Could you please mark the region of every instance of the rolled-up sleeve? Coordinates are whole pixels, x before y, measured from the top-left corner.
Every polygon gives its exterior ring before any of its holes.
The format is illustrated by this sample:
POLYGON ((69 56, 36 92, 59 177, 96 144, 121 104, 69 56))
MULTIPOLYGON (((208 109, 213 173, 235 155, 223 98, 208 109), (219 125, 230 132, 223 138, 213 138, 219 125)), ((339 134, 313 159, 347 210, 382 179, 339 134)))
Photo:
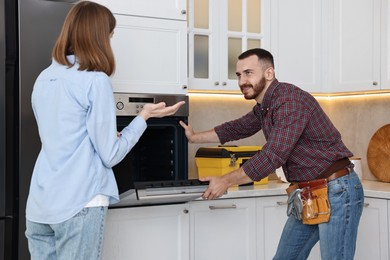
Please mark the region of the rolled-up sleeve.
POLYGON ((253 110, 240 118, 227 122, 215 127, 214 129, 218 136, 221 144, 227 143, 225 142, 233 141, 249 137, 255 134, 261 130, 261 122, 255 114, 253 110))

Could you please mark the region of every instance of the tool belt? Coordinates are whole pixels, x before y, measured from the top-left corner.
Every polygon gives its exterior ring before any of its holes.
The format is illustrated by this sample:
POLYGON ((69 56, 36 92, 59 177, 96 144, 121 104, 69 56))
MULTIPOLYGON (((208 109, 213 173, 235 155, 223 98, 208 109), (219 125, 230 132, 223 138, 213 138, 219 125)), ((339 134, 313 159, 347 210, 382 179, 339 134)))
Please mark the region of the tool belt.
POLYGON ((305 224, 313 225, 328 222, 331 214, 331 209, 328 197, 328 182, 335 179, 343 176, 349 173, 351 171, 347 168, 350 164, 349 158, 344 158, 337 161, 333 164, 321 175, 319 179, 303 182, 294 183, 288 188, 286 190, 289 196, 288 201, 287 214, 288 216, 293 215, 299 220, 301 220, 305 224), (339 170, 333 170, 338 168, 339 170), (341 171, 340 167, 342 166, 341 171))
POLYGON ((301 189, 300 193, 303 206, 302 215, 302 222, 305 224, 315 224, 324 223, 329 221, 331 211, 330 204, 328 198, 328 183, 326 179, 320 179, 301 183, 298 184, 299 189, 301 189))

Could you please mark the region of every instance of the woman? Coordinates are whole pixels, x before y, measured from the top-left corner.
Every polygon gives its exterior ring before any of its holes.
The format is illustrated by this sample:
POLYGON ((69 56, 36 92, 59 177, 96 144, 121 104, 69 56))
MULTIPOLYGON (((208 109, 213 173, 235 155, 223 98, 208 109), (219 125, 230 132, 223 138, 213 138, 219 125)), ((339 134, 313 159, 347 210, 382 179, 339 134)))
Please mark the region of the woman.
POLYGON ((115 63, 110 41, 116 22, 111 12, 105 7, 89 1, 82 1, 73 7, 67 15, 61 33, 52 51, 53 63, 40 74, 35 83, 32 95, 32 104, 40 135, 42 146, 34 168, 26 210, 26 234, 32 259, 101 259, 101 254, 105 220, 108 205, 119 201, 118 190, 112 170, 113 166, 121 161, 135 144, 146 129, 146 120, 151 117, 161 117, 174 114, 184 102, 166 107, 164 103, 146 105, 140 113, 121 133, 117 133, 114 100, 109 76, 114 72, 115 63))

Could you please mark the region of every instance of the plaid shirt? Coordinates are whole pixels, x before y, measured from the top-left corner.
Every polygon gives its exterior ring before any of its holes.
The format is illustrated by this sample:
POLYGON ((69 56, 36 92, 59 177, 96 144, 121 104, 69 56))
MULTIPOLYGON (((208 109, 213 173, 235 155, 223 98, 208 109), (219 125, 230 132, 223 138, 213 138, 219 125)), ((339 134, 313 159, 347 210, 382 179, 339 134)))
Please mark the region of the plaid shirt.
POLYGON ((275 79, 266 91, 262 104, 256 104, 251 112, 238 119, 218 125, 215 129, 221 143, 246 138, 262 130, 267 142, 257 154, 243 164, 244 171, 251 179, 257 181, 266 177, 282 165, 287 180, 291 182, 304 181, 315 179, 334 162, 339 159, 354 156, 341 141, 341 136, 313 96, 293 85, 279 82, 275 79))

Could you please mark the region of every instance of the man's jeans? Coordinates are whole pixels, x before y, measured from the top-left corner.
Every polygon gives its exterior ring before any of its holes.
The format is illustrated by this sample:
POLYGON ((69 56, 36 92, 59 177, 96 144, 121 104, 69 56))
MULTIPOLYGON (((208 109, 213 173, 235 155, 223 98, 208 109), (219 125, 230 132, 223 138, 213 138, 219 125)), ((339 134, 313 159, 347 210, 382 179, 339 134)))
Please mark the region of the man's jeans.
POLYGON ((352 260, 354 257, 358 227, 364 204, 364 196, 362 184, 354 171, 349 174, 328 182, 328 195, 331 208, 331 216, 329 222, 316 225, 306 225, 299 221, 292 215, 288 218, 283 231, 274 260, 299 260, 307 259, 313 246, 320 240, 321 260, 352 260))
POLYGON ((32 260, 89 260, 101 259, 102 251, 105 220, 107 211, 107 207, 91 207, 89 208, 84 208, 76 215, 72 218, 64 222, 57 224, 41 224, 26 220, 26 235, 32 260))

